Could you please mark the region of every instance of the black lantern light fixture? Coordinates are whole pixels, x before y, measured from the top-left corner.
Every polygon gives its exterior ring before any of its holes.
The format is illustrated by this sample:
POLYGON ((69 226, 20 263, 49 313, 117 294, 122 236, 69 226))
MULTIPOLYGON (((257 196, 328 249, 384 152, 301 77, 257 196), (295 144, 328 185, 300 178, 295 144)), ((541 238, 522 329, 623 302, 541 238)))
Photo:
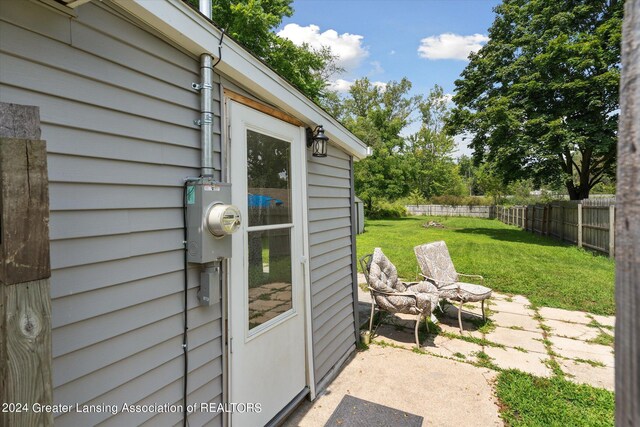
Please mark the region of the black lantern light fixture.
POLYGON ((312 155, 315 157, 327 157, 327 145, 329 138, 324 134, 324 130, 322 125, 318 125, 313 131, 310 127, 306 129, 307 143, 307 147, 313 147, 313 151, 312 155))

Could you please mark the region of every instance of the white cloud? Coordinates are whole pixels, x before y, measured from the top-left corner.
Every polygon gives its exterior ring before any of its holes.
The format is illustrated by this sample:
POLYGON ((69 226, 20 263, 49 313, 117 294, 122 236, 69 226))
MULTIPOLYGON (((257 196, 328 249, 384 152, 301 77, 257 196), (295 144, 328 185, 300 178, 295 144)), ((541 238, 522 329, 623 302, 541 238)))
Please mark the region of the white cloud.
POLYGON ((391 55, 395 55, 396 51, 394 50, 392 50, 388 53, 391 55))
POLYGON ((350 88, 353 84, 355 82, 342 79, 338 79, 330 83, 331 90, 332 89, 342 93, 348 92, 350 88))
POLYGON ((442 97, 442 98, 446 103, 447 104, 451 104, 452 102, 453 94, 447 93, 445 93, 442 97))
POLYGON ((371 83, 381 91, 383 92, 385 91, 387 87, 387 83, 379 81, 375 81, 371 83))
POLYGON ((369 73, 369 75, 381 74, 385 71, 381 65, 379 61, 373 61, 369 63, 372 67, 372 69, 369 73))
MULTIPOLYGON (((355 82, 352 80, 338 79, 331 82, 330 85, 331 89, 335 90, 339 92, 344 93, 348 92, 351 87, 355 82)), ((387 83, 379 81, 370 82, 375 86, 379 88, 382 92, 386 90, 387 83)))
POLYGON ((426 37, 422 39, 418 50, 420 57, 434 60, 443 59, 450 59, 467 60, 468 56, 471 52, 477 52, 489 39, 486 35, 476 34, 466 36, 450 33, 445 33, 435 36, 426 37))
POLYGON ((335 30, 331 29, 321 32, 317 25, 311 25, 304 27, 293 23, 287 25, 281 30, 277 34, 282 37, 290 40, 295 44, 299 46, 305 43, 316 49, 326 46, 331 49, 332 53, 338 56, 337 65, 341 66, 347 71, 351 71, 357 68, 361 63, 369 54, 368 50, 362 45, 363 36, 349 33, 338 34, 335 30))

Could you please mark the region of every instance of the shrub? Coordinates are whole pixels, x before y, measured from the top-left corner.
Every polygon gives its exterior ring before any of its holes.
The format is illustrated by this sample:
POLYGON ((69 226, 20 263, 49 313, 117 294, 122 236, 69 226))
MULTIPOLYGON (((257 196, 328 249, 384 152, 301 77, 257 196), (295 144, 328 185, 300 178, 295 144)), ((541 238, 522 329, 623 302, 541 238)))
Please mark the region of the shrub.
POLYGON ((404 204, 397 202, 391 202, 384 200, 379 200, 374 202, 371 209, 367 213, 367 219, 383 219, 400 218, 408 215, 404 204))
POLYGON ((492 205, 493 203, 491 199, 486 197, 468 196, 464 196, 445 195, 441 196, 435 196, 429 199, 431 204, 450 206, 483 206, 492 205))

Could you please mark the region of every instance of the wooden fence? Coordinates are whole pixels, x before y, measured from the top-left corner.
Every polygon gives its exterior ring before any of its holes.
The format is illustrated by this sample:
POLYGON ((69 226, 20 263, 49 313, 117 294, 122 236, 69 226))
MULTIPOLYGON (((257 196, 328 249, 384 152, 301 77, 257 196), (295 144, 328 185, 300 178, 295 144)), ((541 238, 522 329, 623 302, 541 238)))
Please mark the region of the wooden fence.
POLYGON ((494 218, 496 207, 494 206, 477 206, 461 205, 457 206, 445 205, 406 205, 407 212, 411 215, 422 215, 445 216, 460 216, 486 218, 494 218))
POLYGON ((526 206, 496 207, 496 218, 505 223, 523 228, 524 230, 551 237, 600 252, 607 253, 611 258, 615 254, 615 199, 594 199, 577 202, 555 202, 548 204, 539 204, 526 206))

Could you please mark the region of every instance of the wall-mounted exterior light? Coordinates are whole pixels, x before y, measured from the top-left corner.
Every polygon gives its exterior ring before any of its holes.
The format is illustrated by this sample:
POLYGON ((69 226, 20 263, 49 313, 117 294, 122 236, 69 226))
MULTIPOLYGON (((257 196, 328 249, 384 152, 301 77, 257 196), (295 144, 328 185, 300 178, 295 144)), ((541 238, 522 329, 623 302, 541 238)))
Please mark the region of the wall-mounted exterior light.
POLYGON ((327 157, 327 147, 329 139, 328 137, 324 135, 323 125, 319 125, 312 131, 310 127, 306 129, 307 137, 307 147, 312 147, 313 153, 311 154, 315 157, 327 157))

